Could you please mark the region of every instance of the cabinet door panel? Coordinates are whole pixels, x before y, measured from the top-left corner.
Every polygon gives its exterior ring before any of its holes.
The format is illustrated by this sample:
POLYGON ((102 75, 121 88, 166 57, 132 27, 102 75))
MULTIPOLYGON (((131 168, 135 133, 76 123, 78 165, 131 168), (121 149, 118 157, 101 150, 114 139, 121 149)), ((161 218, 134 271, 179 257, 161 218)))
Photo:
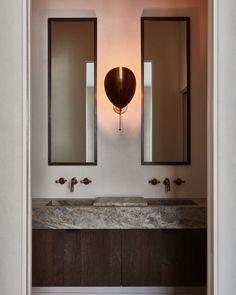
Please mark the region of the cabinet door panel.
POLYGON ((79 230, 65 230, 64 235, 64 285, 67 286, 80 286, 81 282, 81 235, 79 230))
POLYGON ((168 244, 172 249, 175 254, 172 260, 170 258, 169 252, 165 253, 166 260, 169 259, 169 262, 167 264, 163 263, 163 269, 162 286, 172 286, 206 286, 207 268, 207 237, 206 230, 198 229, 181 229, 176 230, 167 230, 163 231, 163 240, 165 244, 167 250, 168 244), (170 239, 173 242, 170 245, 170 239))
POLYGON ((122 270, 122 282, 124 286, 206 286, 206 274, 207 268, 206 261, 207 257, 206 238, 206 230, 183 229, 173 230, 170 229, 166 230, 130 230, 123 231, 122 270))
POLYGON ((33 230, 32 241, 32 282, 33 286, 63 286, 64 282, 63 268, 64 268, 64 230, 33 230))
POLYGON ((81 285, 86 286, 121 286, 121 230, 81 230, 81 246, 82 264, 81 285))
POLYGON ((164 250, 163 248, 161 231, 149 230, 123 230, 122 249, 122 284, 125 286, 144 286, 161 285, 161 274, 162 268, 161 261, 163 254, 164 250))
POLYGON ((177 237, 177 242, 176 246, 177 250, 177 256, 178 262, 181 266, 179 278, 180 285, 195 286, 206 286, 207 270, 207 234, 206 230, 196 229, 188 230, 182 230, 178 232, 177 237))

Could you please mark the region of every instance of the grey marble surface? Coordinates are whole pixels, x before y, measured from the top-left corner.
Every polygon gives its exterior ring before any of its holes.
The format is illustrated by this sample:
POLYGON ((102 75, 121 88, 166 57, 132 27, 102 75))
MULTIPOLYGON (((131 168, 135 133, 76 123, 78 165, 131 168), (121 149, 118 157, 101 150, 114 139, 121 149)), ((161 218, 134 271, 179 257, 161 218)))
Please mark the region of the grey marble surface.
POLYGON ((207 222, 207 211, 205 199, 190 199, 194 202, 185 202, 186 199, 182 202, 178 200, 175 205, 168 199, 163 200, 166 202, 160 202, 160 199, 145 199, 149 205, 145 207, 125 207, 103 206, 99 207, 93 206, 94 199, 33 199, 32 218, 32 225, 33 229, 166 229, 199 228, 206 228, 207 222))
POLYGON ((148 202, 142 197, 99 197, 97 198, 96 198, 93 204, 93 206, 102 207, 112 206, 115 207, 133 207, 148 206, 148 202))

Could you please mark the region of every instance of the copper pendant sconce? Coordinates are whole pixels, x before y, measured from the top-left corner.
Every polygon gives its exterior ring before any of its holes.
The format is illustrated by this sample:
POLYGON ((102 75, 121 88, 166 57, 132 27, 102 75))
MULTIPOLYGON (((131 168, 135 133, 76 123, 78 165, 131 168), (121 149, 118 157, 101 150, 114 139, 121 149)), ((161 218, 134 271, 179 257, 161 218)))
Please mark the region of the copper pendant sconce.
POLYGON ((107 73, 104 84, 105 84, 105 90, 107 95, 113 106, 114 111, 120 116, 119 125, 119 130, 121 130, 121 115, 126 112, 127 108, 128 103, 129 104, 133 97, 135 92, 136 86, 136 81, 134 73, 129 69, 125 67, 116 67, 118 68, 114 68, 107 73))

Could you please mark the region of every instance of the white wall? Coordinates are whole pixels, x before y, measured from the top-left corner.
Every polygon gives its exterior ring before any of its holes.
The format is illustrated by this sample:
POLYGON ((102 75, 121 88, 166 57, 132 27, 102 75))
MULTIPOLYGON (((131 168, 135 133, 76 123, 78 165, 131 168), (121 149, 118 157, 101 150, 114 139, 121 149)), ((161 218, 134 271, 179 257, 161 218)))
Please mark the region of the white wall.
POLYGON ((68 1, 52 0, 45 1, 33 0, 32 65, 33 78, 32 89, 32 193, 33 197, 92 197, 100 195, 142 195, 146 197, 161 197, 166 196, 163 185, 151 186, 147 180, 155 176, 159 179, 181 177, 186 180, 186 184, 181 187, 175 188, 172 184, 172 190, 167 196, 198 197, 206 197, 206 91, 207 17, 207 0, 129 0, 125 1, 117 0, 72 0, 68 1), (141 80, 140 17, 145 14, 150 15, 178 15, 191 16, 192 20, 191 27, 191 61, 192 119, 192 166, 141 166, 141 80), (96 16, 98 21, 98 38, 97 47, 98 51, 97 92, 98 132, 98 165, 89 167, 79 166, 55 167, 47 165, 47 32, 46 19, 50 16, 77 16, 96 16), (111 104, 105 95, 104 80, 106 73, 112 68, 117 66, 125 66, 134 71, 137 81, 137 89, 133 100, 123 118, 123 130, 118 132, 118 116, 113 112, 111 104), (88 186, 80 185, 75 188, 75 193, 69 193, 68 185, 61 186, 55 184, 55 180, 61 176, 70 177, 77 176, 79 180, 87 176, 94 181, 88 186))
POLYGON ((215 113, 216 119, 218 116, 218 125, 215 124, 215 131, 218 126, 218 140, 214 142, 218 144, 218 152, 215 156, 215 169, 217 169, 217 174, 215 174, 215 193, 219 193, 215 197, 215 202, 219 200, 214 212, 216 221, 215 230, 218 234, 215 239, 215 249, 218 249, 215 253, 215 267, 219 270, 215 274, 215 285, 218 290, 218 294, 223 295, 234 295, 236 291, 236 273, 235 269, 236 261, 236 205, 235 191, 236 169, 236 85, 235 81, 236 73, 236 61, 235 57, 236 47, 236 36, 235 32, 236 24, 236 3, 232 0, 219 0, 218 13, 218 39, 214 41, 218 46, 218 55, 215 56, 215 71, 218 67, 218 74, 215 81, 219 82, 215 89, 218 91, 218 114, 215 113), (218 242, 218 248, 216 248, 216 242, 218 242))
POLYGON ((22 214, 26 212, 26 124, 26 82, 25 78, 26 62, 26 44, 25 36, 26 28, 25 1, 21 0, 10 1, 8 0, 1 0, 0 17, 0 124, 0 228, 0 295, 25 294, 26 280, 26 215, 22 214))

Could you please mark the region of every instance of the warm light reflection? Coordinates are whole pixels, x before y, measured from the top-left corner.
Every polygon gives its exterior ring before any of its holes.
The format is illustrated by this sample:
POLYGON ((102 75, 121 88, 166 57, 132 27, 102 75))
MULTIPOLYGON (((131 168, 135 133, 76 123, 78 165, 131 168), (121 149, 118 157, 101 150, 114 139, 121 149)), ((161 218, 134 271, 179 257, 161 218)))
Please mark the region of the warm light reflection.
POLYGON ((122 82, 123 76, 123 72, 121 67, 119 67, 119 77, 122 82))

